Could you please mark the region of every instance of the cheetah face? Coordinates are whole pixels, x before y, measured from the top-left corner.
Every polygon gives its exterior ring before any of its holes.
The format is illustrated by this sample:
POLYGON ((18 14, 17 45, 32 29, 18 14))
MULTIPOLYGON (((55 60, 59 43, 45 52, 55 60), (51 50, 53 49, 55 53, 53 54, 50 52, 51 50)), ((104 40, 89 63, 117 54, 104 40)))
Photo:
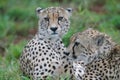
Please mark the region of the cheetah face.
POLYGON ((80 33, 78 33, 80 34, 76 36, 76 34, 72 36, 72 37, 71 40, 72 38, 70 45, 69 46, 70 54, 71 52, 70 56, 74 58, 72 59, 79 60, 83 60, 86 64, 92 62, 95 58, 97 55, 97 50, 96 52, 97 48, 95 44, 92 39, 93 38, 91 38, 80 33))
POLYGON ((104 34, 100 34, 100 32, 95 34, 86 34, 87 32, 85 31, 81 33, 78 33, 74 34, 71 38, 70 44, 68 48, 70 52, 70 56, 71 56, 75 59, 82 60, 86 63, 88 63, 92 62, 92 61, 97 59, 106 58, 108 55, 109 57, 109 54, 114 44, 110 39, 109 37, 104 34))
POLYGON ((38 14, 39 20, 38 24, 39 22, 39 33, 46 36, 47 37, 51 38, 52 37, 62 37, 63 35, 64 34, 68 31, 70 23, 69 19, 72 11, 69 7, 69 9, 65 9, 58 7, 50 7, 45 9, 37 8, 36 10, 38 14))

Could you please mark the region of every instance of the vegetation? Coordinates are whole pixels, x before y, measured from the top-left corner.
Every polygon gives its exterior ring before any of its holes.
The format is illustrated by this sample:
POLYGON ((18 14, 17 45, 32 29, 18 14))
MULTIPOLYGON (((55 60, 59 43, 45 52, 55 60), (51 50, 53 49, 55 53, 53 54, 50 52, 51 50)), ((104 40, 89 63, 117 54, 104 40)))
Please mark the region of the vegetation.
POLYGON ((33 37, 37 30, 37 19, 38 21, 35 11, 35 9, 38 7, 47 8, 45 7, 55 6, 68 7, 72 7, 73 9, 73 15, 71 18, 71 27, 68 33, 64 36, 63 40, 66 45, 66 47, 69 43, 69 39, 72 34, 79 31, 83 31, 85 29, 89 27, 92 27, 111 36, 116 43, 120 44, 120 1, 118 0, 0 0, 0 80, 29 80, 27 77, 22 75, 22 73, 19 68, 19 57, 22 52, 22 50, 25 45, 28 41, 30 39, 33 37))

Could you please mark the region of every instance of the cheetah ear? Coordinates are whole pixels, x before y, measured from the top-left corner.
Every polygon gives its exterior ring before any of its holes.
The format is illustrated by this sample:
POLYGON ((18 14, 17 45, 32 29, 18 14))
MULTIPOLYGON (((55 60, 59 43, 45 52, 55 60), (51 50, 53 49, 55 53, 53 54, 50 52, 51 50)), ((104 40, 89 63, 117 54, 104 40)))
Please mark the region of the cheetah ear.
POLYGON ((73 8, 67 8, 67 10, 66 8, 67 12, 71 15, 73 10, 71 9, 73 8))
POLYGON ((104 42, 105 38, 103 35, 100 35, 96 36, 96 42, 97 46, 102 46, 104 42))
POLYGON ((43 9, 39 7, 37 9, 36 7, 36 12, 37 14, 41 13, 43 9))

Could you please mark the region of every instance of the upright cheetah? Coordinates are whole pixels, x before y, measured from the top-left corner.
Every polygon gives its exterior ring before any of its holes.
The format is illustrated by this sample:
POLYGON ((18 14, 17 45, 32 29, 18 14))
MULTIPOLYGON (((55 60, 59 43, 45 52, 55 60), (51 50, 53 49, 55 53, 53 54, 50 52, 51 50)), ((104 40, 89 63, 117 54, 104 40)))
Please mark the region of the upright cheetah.
POLYGON ((22 71, 33 79, 36 80, 41 79, 45 79, 49 76, 55 77, 53 76, 59 76, 60 74, 59 69, 62 64, 63 66, 63 59, 66 54, 64 54, 66 50, 63 43, 62 42, 61 37, 68 31, 70 23, 69 19, 71 15, 72 9, 68 8, 69 9, 64 9, 60 7, 49 7, 45 9, 37 8, 36 11, 39 19, 38 24, 38 31, 34 38, 27 43, 29 44, 26 45, 20 58, 20 66, 22 71))

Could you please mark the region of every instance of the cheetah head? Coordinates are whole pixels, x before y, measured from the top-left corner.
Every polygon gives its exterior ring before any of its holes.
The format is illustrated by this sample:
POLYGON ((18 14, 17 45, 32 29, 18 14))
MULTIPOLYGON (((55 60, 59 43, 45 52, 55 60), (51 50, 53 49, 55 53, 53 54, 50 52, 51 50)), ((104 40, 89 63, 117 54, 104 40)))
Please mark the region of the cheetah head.
POLYGON ((68 49, 70 52, 70 56, 74 58, 73 59, 83 60, 85 63, 89 63, 93 61, 94 60, 98 59, 105 58, 108 56, 109 56, 110 53, 115 44, 116 43, 112 42, 110 37, 104 34, 97 31, 97 34, 96 32, 91 34, 89 34, 91 33, 87 34, 88 31, 90 32, 90 31, 92 32, 96 30, 86 30, 86 31, 81 32, 81 33, 79 32, 75 34, 71 37, 70 45, 69 45, 68 49))
POLYGON ((38 22, 39 26, 39 34, 40 34, 48 38, 51 38, 54 37, 52 38, 61 37, 68 31, 70 23, 69 19, 72 12, 72 9, 71 8, 65 9, 64 9, 60 7, 49 7, 45 9, 39 8, 36 9, 36 10, 39 20, 38 22))

